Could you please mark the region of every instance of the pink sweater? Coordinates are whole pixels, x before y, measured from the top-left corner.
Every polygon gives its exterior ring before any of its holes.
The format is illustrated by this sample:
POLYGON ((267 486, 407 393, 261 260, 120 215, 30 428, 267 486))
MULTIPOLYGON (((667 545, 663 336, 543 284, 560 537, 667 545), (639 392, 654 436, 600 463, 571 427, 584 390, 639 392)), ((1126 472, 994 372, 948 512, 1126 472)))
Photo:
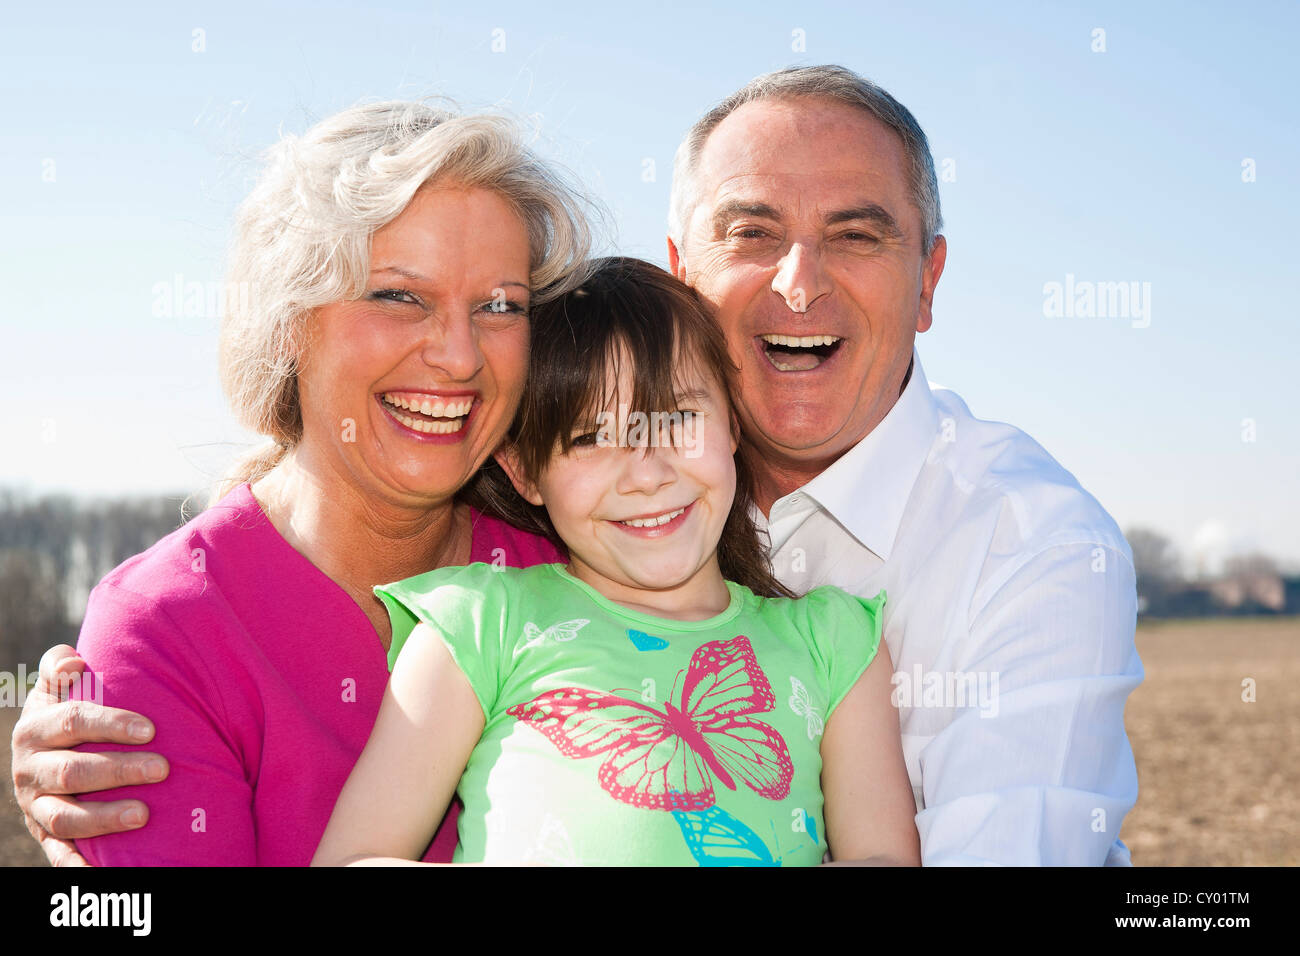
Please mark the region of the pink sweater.
MULTIPOLYGON (((150 807, 150 821, 140 830, 77 841, 80 852, 95 865, 306 865, 312 857, 341 788, 368 738, 388 676, 386 654, 364 612, 341 588, 286 542, 266 518, 246 483, 190 522, 111 572, 92 592, 77 647, 100 683, 83 682, 80 696, 149 716, 157 732, 148 748, 167 757, 171 771, 164 783, 92 793, 87 799, 140 798, 150 807)), ((471 561, 499 561, 519 567, 565 559, 548 542, 475 511, 471 561)), ((449 861, 456 844, 454 806, 426 854, 426 860, 449 861)), ((85 751, 132 749, 115 745, 82 745, 85 751)))

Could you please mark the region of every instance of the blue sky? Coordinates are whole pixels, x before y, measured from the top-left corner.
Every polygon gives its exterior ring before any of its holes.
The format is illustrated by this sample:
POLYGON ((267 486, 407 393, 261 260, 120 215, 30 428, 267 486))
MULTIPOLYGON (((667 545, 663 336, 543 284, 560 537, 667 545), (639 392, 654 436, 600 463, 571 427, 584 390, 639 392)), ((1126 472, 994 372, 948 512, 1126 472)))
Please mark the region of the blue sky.
POLYGON ((232 423, 216 381, 216 315, 190 314, 164 292, 178 281, 219 285, 231 213, 256 174, 258 154, 278 137, 361 100, 446 94, 466 109, 503 108, 536 124, 541 151, 566 165, 614 211, 617 249, 661 262, 672 154, 684 131, 703 111, 756 74, 795 63, 840 62, 881 83, 910 108, 928 132, 939 169, 950 256, 935 302, 935 327, 918 341, 927 376, 960 392, 978 416, 1012 422, 1036 437, 1128 528, 1139 523, 1168 533, 1190 560, 1261 548, 1300 567, 1300 426, 1297 422, 1296 214, 1300 207, 1295 4, 957 3, 650 4, 378 3, 203 2, 29 5, 9 10, 0 44, 0 276, 0 486, 106 494, 198 488, 251 439, 232 423), (1047 314, 1045 286, 1136 282, 1144 308, 1119 317, 1047 314))

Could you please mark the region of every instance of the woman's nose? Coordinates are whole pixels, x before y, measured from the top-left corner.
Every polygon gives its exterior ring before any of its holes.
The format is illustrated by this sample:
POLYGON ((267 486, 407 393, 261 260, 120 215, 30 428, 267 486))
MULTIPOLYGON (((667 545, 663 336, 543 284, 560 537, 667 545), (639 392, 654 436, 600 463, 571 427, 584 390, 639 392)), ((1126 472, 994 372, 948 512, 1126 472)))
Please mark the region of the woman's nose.
POLYGON ((439 370, 448 380, 467 381, 473 378, 484 365, 484 357, 470 313, 442 316, 432 316, 429 321, 430 328, 423 347, 422 358, 426 365, 439 370))

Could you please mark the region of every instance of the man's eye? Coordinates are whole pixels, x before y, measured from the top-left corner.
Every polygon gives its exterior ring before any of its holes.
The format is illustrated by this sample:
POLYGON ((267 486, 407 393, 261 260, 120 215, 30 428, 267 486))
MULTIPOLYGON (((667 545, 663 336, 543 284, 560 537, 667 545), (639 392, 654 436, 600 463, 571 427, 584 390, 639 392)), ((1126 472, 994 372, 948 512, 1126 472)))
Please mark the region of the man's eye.
POLYGON ((840 238, 855 242, 873 243, 879 241, 875 236, 864 232, 850 232, 841 234, 840 238))
POLYGON ((731 238, 738 239, 752 240, 765 238, 767 234, 765 230, 753 226, 738 228, 731 233, 731 238))
POLYGON ((571 440, 571 445, 578 447, 594 447, 598 444, 599 438, 599 433, 594 431, 577 434, 571 440))

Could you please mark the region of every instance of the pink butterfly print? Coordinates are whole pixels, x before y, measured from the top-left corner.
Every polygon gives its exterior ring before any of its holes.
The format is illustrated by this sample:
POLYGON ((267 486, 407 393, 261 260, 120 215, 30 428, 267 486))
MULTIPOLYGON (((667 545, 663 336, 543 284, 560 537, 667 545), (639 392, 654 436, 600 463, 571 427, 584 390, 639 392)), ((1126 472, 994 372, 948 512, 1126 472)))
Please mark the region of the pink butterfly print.
POLYGON ((714 780, 735 791, 737 778, 761 796, 777 801, 789 795, 794 766, 784 739, 772 726, 748 716, 775 709, 775 697, 746 636, 704 644, 695 652, 688 667, 679 705, 668 702, 662 710, 613 694, 570 686, 539 695, 529 702, 513 706, 506 712, 546 735, 564 756, 576 759, 608 754, 598 773, 601 786, 617 800, 638 807, 667 810, 700 810, 715 804, 714 780))

